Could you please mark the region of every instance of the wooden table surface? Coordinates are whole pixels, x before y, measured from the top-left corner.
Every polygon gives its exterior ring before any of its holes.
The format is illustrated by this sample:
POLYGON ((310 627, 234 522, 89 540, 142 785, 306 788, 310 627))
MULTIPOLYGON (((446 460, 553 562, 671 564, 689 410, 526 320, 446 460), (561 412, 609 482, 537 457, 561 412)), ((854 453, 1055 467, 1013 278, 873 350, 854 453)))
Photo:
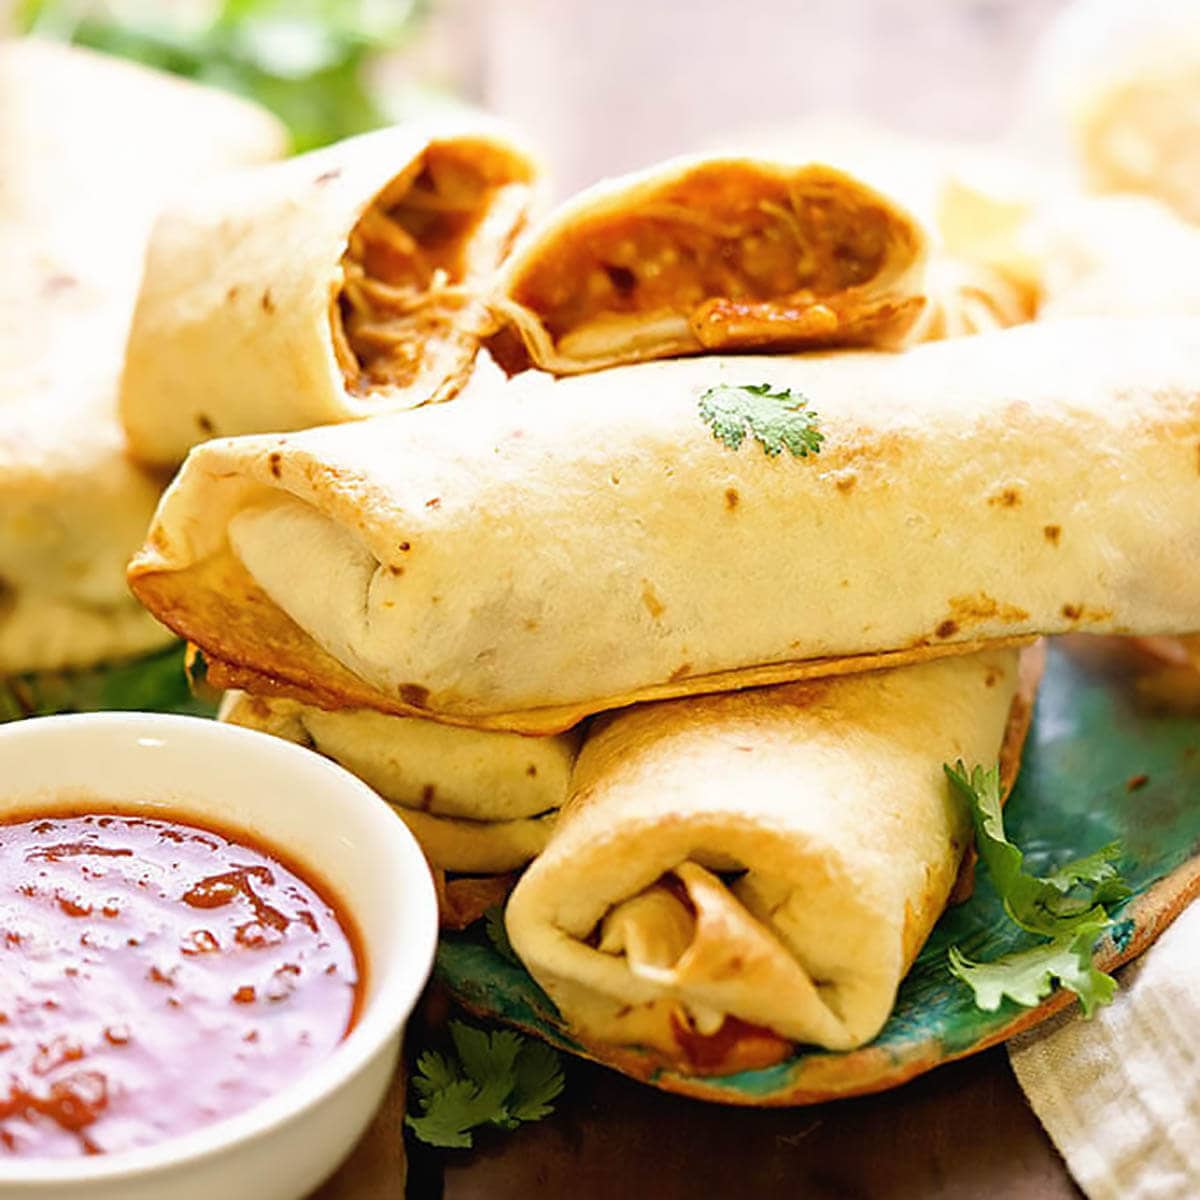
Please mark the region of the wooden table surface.
MULTIPOLYGON (((376 1122, 344 1166, 311 1200, 574 1200, 651 1196, 653 1200, 722 1200, 726 1197, 794 1197, 806 1200, 1076 1200, 1081 1194, 1025 1101, 1001 1047, 936 1070, 893 1092, 807 1108, 757 1111, 719 1107, 669 1096, 589 1063, 565 1059, 567 1085, 552 1117, 512 1133, 485 1134, 471 1151, 440 1151, 409 1141, 407 1193, 402 1185, 402 1088, 395 1086, 376 1122)), ((431 1005, 410 1031, 410 1046, 422 1046, 431 1005)), ((431 1006, 442 1020, 440 1003, 431 1006)))

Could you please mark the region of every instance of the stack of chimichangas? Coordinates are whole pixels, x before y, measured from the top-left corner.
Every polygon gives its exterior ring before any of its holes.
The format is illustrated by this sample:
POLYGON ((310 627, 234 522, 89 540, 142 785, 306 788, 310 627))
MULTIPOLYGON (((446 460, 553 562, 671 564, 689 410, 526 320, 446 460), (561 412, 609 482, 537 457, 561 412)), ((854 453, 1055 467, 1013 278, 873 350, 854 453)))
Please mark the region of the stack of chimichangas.
POLYGON ((778 1060, 795 1041, 846 1050, 872 1039, 889 1015, 899 983, 950 897, 970 835, 970 818, 947 792, 943 762, 1000 763, 1011 785, 1032 706, 1039 636, 1075 630, 1166 637, 1199 627, 1194 568, 1200 546, 1200 320, 1179 315, 1119 316, 1121 296, 1090 303, 1124 272, 1122 247, 1090 245, 1051 281, 1068 230, 1085 240, 1076 215, 1031 215, 961 259, 893 200, 832 166, 732 157, 681 160, 594 188, 538 220, 531 160, 496 128, 469 126, 383 132, 226 181, 163 215, 153 236, 128 351, 120 405, 133 454, 162 468, 184 461, 129 572, 133 591, 161 621, 204 651, 209 680, 230 687, 223 716, 314 747, 364 777, 408 820, 436 868, 471 880, 525 869, 506 906, 511 943, 582 1042, 611 1062, 636 1045, 667 1063, 718 1072, 778 1060))
POLYGON ((125 585, 125 565, 143 538, 165 479, 129 460, 115 408, 122 356, 149 230, 159 204, 181 188, 221 170, 263 162, 284 153, 284 131, 269 114, 229 95, 96 54, 29 39, 0 43, 0 364, 0 686, 10 677, 97 665, 158 650, 170 636, 138 606, 125 585))

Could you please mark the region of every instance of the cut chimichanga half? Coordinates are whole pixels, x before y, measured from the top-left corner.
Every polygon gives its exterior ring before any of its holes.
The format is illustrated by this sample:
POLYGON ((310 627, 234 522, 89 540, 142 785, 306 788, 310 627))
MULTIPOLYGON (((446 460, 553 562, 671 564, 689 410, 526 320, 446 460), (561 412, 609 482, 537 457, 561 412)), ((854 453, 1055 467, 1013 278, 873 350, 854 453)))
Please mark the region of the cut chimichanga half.
POLYGON ((874 1038, 892 1009, 897 986, 946 905, 970 837, 971 817, 946 785, 943 762, 1002 762, 1006 788, 1015 776, 1040 666, 1039 646, 1020 669, 1016 650, 994 650, 901 669, 644 706, 599 719, 580 754, 567 803, 548 846, 519 882, 505 913, 511 943, 533 976, 556 1002, 574 1036, 601 1059, 621 1063, 623 1049, 642 1047, 642 1070, 661 1062, 693 1072, 727 1073, 779 1059, 795 1041, 846 1051, 874 1038))
POLYGON ((289 430, 358 418, 447 398, 465 382, 490 319, 481 297, 528 215, 536 170, 528 154, 483 117, 405 125, 366 134, 282 163, 240 173, 164 212, 154 229, 130 338, 121 393, 121 412, 132 451, 141 460, 167 466, 181 461, 189 447, 212 436, 289 430))
POLYGON ((1002 639, 1073 630, 1151 635, 1194 631, 1200 618, 1195 565, 1200 553, 1200 320, 1090 320, 1039 323, 887 355, 872 353, 670 360, 559 380, 529 372, 498 390, 388 418, 290 435, 217 441, 196 449, 164 500, 130 577, 137 595, 168 625, 251 678, 247 690, 291 689, 328 707, 357 706, 487 727, 550 733, 620 704, 905 663, 1002 639), (794 458, 781 439, 821 433, 820 451, 794 458))
POLYGON ((222 720, 267 732, 321 752, 361 778, 390 803, 415 834, 431 864, 447 871, 475 874, 505 873, 524 865, 543 849, 567 792, 568 781, 580 740, 577 732, 542 738, 455 728, 420 719, 389 716, 365 710, 328 711, 282 699, 269 699, 235 692, 227 694, 220 713, 222 720))
POLYGON ((150 651, 168 639, 128 593, 124 567, 143 537, 164 481, 129 462, 116 415, 116 387, 146 239, 157 208, 172 192, 215 170, 269 159, 283 151, 284 131, 267 113, 234 97, 88 51, 25 39, 0 44, 0 342, 0 676, 93 665, 150 651))
POLYGON ((529 235, 505 267, 492 306, 514 328, 535 366, 564 375, 623 363, 688 354, 759 348, 788 349, 842 345, 894 346, 903 342, 923 309, 924 233, 905 209, 853 177, 825 164, 798 165, 745 157, 681 158, 633 175, 606 181, 572 199, 529 235))

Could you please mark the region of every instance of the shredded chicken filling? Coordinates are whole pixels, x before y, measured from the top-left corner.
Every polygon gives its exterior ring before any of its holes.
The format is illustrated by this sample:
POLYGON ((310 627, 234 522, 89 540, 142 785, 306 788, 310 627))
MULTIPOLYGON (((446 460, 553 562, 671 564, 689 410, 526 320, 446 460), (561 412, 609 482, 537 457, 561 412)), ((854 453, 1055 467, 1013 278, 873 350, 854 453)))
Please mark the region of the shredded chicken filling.
POLYGON ((479 332, 461 316, 476 303, 474 255, 478 231, 512 185, 495 164, 469 160, 453 146, 435 146, 392 183, 362 217, 352 232, 342 263, 344 279, 333 324, 336 352, 350 391, 355 394, 411 386, 438 351, 473 356, 479 332))
MULTIPOLYGON (((886 211, 865 199, 818 185, 811 187, 750 173, 739 178, 723 168, 718 174, 697 173, 632 213, 604 216, 572 229, 542 255, 515 288, 514 298, 539 314, 554 341, 603 316, 669 312, 706 325, 802 319, 802 314, 828 300, 827 324, 838 326, 837 299, 877 278, 887 262, 893 223, 886 211)), ((809 312, 804 322, 818 335, 822 322, 809 312)))

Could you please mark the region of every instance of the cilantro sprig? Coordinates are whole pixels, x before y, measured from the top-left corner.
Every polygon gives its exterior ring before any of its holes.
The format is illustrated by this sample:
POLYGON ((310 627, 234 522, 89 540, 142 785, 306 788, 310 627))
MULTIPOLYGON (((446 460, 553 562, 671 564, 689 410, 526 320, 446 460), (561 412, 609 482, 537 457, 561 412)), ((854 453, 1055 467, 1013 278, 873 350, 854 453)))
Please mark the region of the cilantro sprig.
POLYGON ((558 1055, 551 1047, 508 1030, 489 1032, 455 1021, 449 1024, 455 1055, 426 1050, 417 1060, 417 1072, 411 1081, 420 1115, 406 1117, 406 1123, 420 1140, 443 1148, 469 1148, 473 1143, 473 1131, 488 1124, 508 1131, 523 1123, 542 1119, 553 1111, 551 1102, 562 1092, 564 1081, 558 1055))
POLYGON ((1004 835, 999 768, 974 767, 969 773, 961 760, 954 766, 943 766, 953 792, 967 803, 974 825, 978 851, 1011 920, 1025 930, 1050 940, 987 962, 973 962, 954 946, 949 951, 950 972, 971 987, 977 1006, 986 1011, 996 1011, 1005 996, 1024 1006, 1034 1005, 1050 992, 1056 981, 1077 995, 1086 1016, 1111 1001, 1116 989, 1115 980, 1095 967, 1091 958, 1099 938, 1112 925, 1108 907, 1131 894, 1114 863, 1122 854, 1120 843, 1110 843, 1093 854, 1070 861, 1042 878, 1025 872, 1023 852, 1004 835))
POLYGON ((700 416, 711 428, 715 438, 735 452, 739 449, 748 433, 757 440, 768 457, 776 457, 786 449, 797 458, 819 453, 825 437, 818 428, 819 417, 804 396, 789 389, 773 390, 769 383, 753 385, 718 385, 706 390, 699 399, 700 416))

